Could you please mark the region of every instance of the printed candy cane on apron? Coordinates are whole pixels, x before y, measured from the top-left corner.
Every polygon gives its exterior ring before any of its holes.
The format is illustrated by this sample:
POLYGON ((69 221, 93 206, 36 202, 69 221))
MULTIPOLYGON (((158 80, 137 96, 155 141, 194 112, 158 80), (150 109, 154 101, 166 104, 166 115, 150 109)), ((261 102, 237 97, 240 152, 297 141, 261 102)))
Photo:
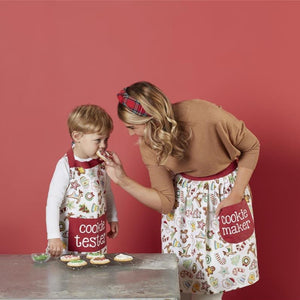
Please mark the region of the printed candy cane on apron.
POLYGON ((225 265, 226 261, 226 260, 223 256, 222 260, 220 256, 217 252, 215 255, 215 256, 217 260, 221 265, 225 265))
POLYGON ((246 243, 244 241, 240 246, 239 243, 236 247, 236 248, 238 251, 242 251, 245 247, 246 243))
POLYGON ((244 273, 245 271, 245 269, 243 268, 234 268, 232 272, 234 274, 232 275, 237 275, 239 273, 244 273))

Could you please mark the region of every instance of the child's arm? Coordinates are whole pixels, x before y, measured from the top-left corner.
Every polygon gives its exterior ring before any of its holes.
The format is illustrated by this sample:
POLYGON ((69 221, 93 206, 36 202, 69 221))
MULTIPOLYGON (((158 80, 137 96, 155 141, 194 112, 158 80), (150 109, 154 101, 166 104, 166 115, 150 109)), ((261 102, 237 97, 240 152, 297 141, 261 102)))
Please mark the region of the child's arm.
POLYGON ((110 231, 107 234, 108 237, 111 238, 115 238, 117 236, 119 231, 119 227, 118 222, 109 222, 110 227, 110 231))
POLYGON ((106 179, 106 183, 105 187, 106 193, 106 202, 107 210, 106 215, 107 213, 107 219, 110 226, 110 230, 107 235, 111 238, 115 238, 117 236, 119 229, 118 221, 117 212, 114 199, 114 196, 112 192, 110 183, 110 179, 107 175, 106 179))
POLYGON ((58 256, 62 254, 63 248, 63 244, 60 237, 59 221, 60 215, 60 207, 65 195, 65 192, 68 186, 69 182, 69 168, 67 160, 68 158, 64 157, 58 162, 50 184, 47 201, 46 212, 47 237, 48 239, 48 249, 49 253, 53 256, 58 256))

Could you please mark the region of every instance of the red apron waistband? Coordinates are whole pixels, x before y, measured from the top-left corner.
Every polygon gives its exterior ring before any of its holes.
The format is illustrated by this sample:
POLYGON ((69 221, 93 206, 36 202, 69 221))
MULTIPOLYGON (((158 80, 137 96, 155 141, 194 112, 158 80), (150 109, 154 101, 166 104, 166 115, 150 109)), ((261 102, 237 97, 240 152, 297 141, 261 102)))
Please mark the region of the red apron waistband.
POLYGON ((180 173, 180 174, 182 177, 196 181, 204 181, 217 179, 225 176, 228 175, 236 169, 238 165, 237 162, 238 161, 233 161, 228 167, 221 171, 213 175, 201 177, 197 177, 189 175, 184 173, 180 173))

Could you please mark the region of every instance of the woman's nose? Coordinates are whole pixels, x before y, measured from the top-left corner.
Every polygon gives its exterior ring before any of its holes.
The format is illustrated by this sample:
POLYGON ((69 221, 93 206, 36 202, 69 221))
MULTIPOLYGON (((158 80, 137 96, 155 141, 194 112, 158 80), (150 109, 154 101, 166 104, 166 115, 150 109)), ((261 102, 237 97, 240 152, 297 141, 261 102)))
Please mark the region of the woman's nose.
POLYGON ((135 135, 134 131, 132 129, 128 129, 128 132, 130 136, 135 135))

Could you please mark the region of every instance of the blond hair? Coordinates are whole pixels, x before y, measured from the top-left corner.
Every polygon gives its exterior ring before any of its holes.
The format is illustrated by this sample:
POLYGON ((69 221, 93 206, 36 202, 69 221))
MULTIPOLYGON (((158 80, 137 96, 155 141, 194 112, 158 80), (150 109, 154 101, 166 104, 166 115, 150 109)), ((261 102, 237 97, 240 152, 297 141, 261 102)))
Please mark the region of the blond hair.
POLYGON ((154 85, 148 82, 143 81, 141 82, 137 82, 126 88, 128 95, 139 102, 149 116, 141 116, 137 115, 120 102, 118 106, 118 116, 124 123, 138 125, 145 124, 145 129, 144 140, 146 144, 157 152, 157 163, 160 164, 165 162, 169 155, 170 155, 180 160, 184 158, 185 152, 188 146, 190 138, 190 133, 186 131, 183 125, 175 120, 174 114, 171 103, 161 90, 160 90, 154 85))
POLYGON ((72 136, 72 132, 76 131, 81 132, 85 134, 94 133, 98 133, 102 135, 109 135, 113 129, 113 122, 111 118, 107 112, 99 106, 95 105, 82 105, 75 108, 70 114, 67 121, 70 135, 72 136))

